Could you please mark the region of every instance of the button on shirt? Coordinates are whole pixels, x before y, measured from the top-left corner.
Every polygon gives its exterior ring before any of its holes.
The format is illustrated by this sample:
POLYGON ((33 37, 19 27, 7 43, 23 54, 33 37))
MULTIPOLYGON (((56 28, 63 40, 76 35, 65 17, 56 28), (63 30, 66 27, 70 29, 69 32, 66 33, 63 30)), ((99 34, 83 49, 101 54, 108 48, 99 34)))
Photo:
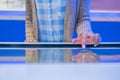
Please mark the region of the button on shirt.
POLYGON ((66 6, 66 0, 36 0, 37 13, 39 26, 39 41, 42 42, 61 42, 63 41, 64 25, 64 18, 66 6))

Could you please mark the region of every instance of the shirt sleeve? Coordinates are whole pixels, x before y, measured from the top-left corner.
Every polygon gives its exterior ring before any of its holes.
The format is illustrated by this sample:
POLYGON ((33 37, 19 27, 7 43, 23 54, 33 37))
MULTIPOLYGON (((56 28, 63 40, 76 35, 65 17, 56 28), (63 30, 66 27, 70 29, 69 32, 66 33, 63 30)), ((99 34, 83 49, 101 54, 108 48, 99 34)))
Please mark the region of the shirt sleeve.
POLYGON ((90 21, 90 0, 80 0, 79 13, 77 19, 76 30, 78 35, 80 35, 85 32, 92 32, 90 21))
POLYGON ((25 25, 26 31, 26 40, 35 40, 34 32, 33 28, 32 15, 32 9, 31 2, 30 1, 32 0, 26 0, 26 27, 25 25))

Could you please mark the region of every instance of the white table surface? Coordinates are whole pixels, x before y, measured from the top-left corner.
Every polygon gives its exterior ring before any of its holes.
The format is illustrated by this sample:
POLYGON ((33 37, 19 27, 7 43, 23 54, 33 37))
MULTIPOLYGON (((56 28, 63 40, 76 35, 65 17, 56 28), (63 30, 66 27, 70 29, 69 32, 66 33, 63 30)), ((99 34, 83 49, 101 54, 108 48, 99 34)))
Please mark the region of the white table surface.
POLYGON ((82 64, 84 63, 80 64, 75 64, 77 63, 73 64, 59 64, 55 63, 57 64, 0 64, 0 80, 120 80, 120 63, 98 63, 82 64))

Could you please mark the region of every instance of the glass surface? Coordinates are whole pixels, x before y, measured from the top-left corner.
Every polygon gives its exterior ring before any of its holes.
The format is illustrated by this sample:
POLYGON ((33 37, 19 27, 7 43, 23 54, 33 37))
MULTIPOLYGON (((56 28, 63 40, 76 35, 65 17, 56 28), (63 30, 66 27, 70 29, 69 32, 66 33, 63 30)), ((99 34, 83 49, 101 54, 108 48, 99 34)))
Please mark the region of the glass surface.
POLYGON ((81 46, 77 44, 67 43, 0 43, 0 80, 72 80, 79 79, 79 78, 83 80, 119 80, 120 78, 119 76, 120 72, 120 43, 102 43, 98 46, 97 47, 93 47, 93 45, 87 45, 85 49, 81 48, 81 46))
POLYGON ((0 63, 95 63, 112 62, 120 62, 120 44, 118 43, 103 43, 96 47, 95 47, 92 45, 87 45, 85 49, 81 48, 81 45, 77 44, 67 43, 0 43, 0 63))

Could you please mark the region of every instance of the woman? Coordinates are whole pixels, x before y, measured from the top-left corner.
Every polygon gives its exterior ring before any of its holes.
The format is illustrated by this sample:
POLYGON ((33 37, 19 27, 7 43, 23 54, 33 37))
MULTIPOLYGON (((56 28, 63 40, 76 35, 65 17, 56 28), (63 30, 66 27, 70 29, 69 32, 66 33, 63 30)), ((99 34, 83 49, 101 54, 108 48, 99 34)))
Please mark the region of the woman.
POLYGON ((99 34, 94 34, 91 29, 90 20, 90 16, 89 18, 90 12, 89 14, 90 6, 90 0, 26 0, 26 42, 70 42, 77 43, 81 44, 84 49, 85 47, 85 45, 88 44, 94 44, 95 46, 99 44, 100 40, 100 38, 99 34), (72 40, 72 34, 74 30, 77 32, 78 38, 72 40))

